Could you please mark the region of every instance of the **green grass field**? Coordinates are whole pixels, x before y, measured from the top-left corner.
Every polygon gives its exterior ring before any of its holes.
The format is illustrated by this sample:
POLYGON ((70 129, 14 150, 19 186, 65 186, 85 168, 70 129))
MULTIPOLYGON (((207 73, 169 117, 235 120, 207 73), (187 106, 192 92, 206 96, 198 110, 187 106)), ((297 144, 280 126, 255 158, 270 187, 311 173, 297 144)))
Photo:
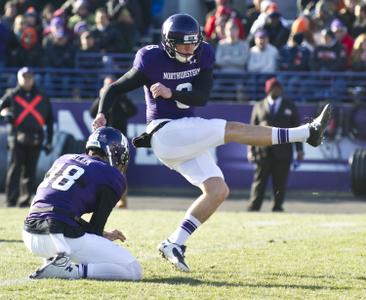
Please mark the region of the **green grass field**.
POLYGON ((186 260, 192 271, 187 274, 176 271, 156 253, 156 245, 175 228, 184 213, 176 211, 140 210, 115 210, 108 223, 106 229, 121 228, 129 240, 124 244, 140 261, 144 270, 144 279, 140 282, 129 282, 82 280, 77 281, 55 280, 30 281, 26 276, 39 266, 40 260, 27 251, 21 240, 22 222, 28 210, 22 209, 9 209, 1 208, 0 213, 0 299, 208 299, 366 299, 366 215, 331 215, 287 214, 218 212, 188 240, 186 260))

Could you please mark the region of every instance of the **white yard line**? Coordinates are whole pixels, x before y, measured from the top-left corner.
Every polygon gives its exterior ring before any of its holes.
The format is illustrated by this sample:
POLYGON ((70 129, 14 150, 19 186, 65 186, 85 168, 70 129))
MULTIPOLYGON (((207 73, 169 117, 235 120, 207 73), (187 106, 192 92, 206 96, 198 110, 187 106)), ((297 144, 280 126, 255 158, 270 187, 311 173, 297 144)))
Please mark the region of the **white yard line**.
MULTIPOLYGON (((3 286, 8 286, 21 285, 29 282, 30 280, 27 278, 21 278, 17 279, 13 279, 5 280, 0 282, 0 286, 5 287, 3 286)), ((1 296, 1 292, 0 294, 1 296)))

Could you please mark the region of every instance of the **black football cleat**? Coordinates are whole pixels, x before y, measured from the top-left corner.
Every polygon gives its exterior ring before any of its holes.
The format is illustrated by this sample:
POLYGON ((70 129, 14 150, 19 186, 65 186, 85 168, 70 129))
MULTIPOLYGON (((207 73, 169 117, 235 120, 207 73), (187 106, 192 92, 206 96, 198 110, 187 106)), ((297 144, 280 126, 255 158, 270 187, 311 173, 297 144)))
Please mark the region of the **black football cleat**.
POLYGON ((322 142, 324 135, 324 133, 326 129, 331 116, 331 108, 330 104, 326 104, 319 116, 312 121, 309 125, 310 135, 306 142, 312 146, 315 147, 319 146, 322 142))

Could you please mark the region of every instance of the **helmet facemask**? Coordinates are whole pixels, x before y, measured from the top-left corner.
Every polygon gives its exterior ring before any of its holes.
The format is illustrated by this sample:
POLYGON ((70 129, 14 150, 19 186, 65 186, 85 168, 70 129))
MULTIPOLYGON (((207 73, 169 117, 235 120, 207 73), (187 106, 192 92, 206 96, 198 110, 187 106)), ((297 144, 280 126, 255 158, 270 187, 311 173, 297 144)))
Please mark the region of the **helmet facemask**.
POLYGON ((129 157, 129 153, 128 140, 121 132, 114 128, 108 127, 101 127, 91 134, 87 142, 86 146, 86 150, 93 149, 99 150, 106 161, 112 166, 118 169, 121 173, 126 174, 129 157))
POLYGON ((120 146, 116 147, 112 144, 113 145, 108 145, 104 148, 106 148, 106 153, 108 161, 111 166, 115 167, 122 173, 126 173, 127 169, 127 166, 129 158, 128 151, 124 151, 120 146))
MULTIPOLYGON (((197 55, 197 50, 200 46, 200 42, 196 42, 198 43, 191 43, 195 45, 193 53, 191 55, 182 53, 180 53, 177 49, 176 45, 172 43, 172 48, 174 52, 174 58, 178 60, 179 62, 184 63, 189 63, 194 62, 194 59, 197 55)), ((185 45, 184 43, 183 45, 185 45)))
POLYGON ((202 47, 200 47, 203 39, 200 27, 197 21, 192 17, 186 14, 178 14, 172 16, 165 21, 162 28, 162 44, 165 51, 166 51, 170 58, 173 58, 182 63, 191 63, 195 62, 199 56, 202 47), (177 45, 186 45, 189 44, 193 44, 195 45, 193 53, 189 55, 181 53, 177 50, 177 45), (183 27, 184 24, 188 27, 183 27))

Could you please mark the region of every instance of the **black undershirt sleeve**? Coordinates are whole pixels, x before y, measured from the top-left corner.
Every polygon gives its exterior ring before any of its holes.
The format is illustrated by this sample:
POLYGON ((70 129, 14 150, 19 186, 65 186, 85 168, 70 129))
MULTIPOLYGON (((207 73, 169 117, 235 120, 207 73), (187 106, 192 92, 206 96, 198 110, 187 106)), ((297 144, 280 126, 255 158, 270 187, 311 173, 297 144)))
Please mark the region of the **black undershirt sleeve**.
MULTIPOLYGON (((105 114, 112 107, 113 103, 117 96, 123 93, 126 93, 144 85, 148 85, 148 79, 144 74, 136 69, 132 68, 119 79, 108 87, 106 91, 102 96, 99 104, 98 113, 101 112, 105 114)), ((182 91, 172 90, 172 99, 176 100, 184 104, 191 106, 203 106, 207 103, 213 83, 213 73, 212 69, 205 69, 200 71, 199 75, 192 81, 192 91, 182 91)))
POLYGON ((205 69, 200 71, 199 75, 193 80, 192 85, 192 91, 182 91, 172 90, 172 99, 176 100, 186 105, 193 106, 204 106, 207 102, 209 98, 212 86, 213 80, 213 73, 212 69, 205 69))
POLYGON ((90 220, 88 228, 86 228, 86 232, 95 234, 101 236, 103 236, 104 227, 110 214, 112 210, 115 206, 119 199, 114 191, 108 187, 104 186, 98 191, 96 207, 95 212, 94 211, 90 220))
POLYGON ((132 68, 116 81, 109 86, 103 94, 100 100, 98 109, 98 113, 106 114, 112 106, 115 100, 121 94, 129 92, 145 85, 148 83, 147 77, 141 72, 134 68, 132 68))

